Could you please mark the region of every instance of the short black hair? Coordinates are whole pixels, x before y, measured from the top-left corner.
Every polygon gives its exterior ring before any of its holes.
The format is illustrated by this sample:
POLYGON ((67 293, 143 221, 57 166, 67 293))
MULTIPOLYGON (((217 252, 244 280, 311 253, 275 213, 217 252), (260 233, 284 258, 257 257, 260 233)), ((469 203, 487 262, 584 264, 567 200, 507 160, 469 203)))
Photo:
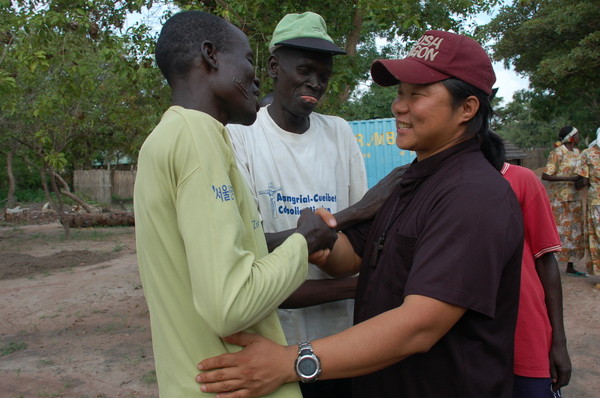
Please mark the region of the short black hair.
POLYGON ((230 29, 234 26, 218 16, 200 11, 185 11, 176 14, 169 18, 163 26, 156 44, 155 57, 158 66, 168 83, 172 84, 173 78, 185 77, 190 70, 194 58, 200 54, 203 41, 211 41, 220 51, 228 51, 231 40, 230 29))

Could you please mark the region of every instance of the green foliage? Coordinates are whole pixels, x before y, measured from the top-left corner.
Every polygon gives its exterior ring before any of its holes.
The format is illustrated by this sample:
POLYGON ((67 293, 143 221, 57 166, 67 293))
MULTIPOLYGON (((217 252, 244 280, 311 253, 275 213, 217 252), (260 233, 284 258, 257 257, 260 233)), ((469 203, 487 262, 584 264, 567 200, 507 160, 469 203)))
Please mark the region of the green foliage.
MULTIPOLYGON (((141 144, 169 103, 169 90, 153 62, 155 35, 149 27, 140 23, 124 29, 126 16, 158 2, 150 0, 28 0, 12 1, 0 0, 0 152, 14 151, 16 159, 27 160, 29 173, 37 180, 41 172, 49 177, 55 172, 66 176, 74 169, 88 167, 95 161, 106 164, 125 156, 135 161, 141 144)), ((185 9, 200 9, 222 16, 241 28, 249 37, 256 54, 257 75, 261 78, 263 94, 270 91, 272 83, 266 72, 269 39, 276 24, 286 13, 312 10, 324 16, 333 40, 348 51, 348 56, 336 57, 335 72, 327 97, 321 104, 320 112, 347 115, 352 118, 387 117, 389 107, 387 95, 373 93, 346 103, 355 88, 368 79, 369 66, 373 59, 400 55, 404 48, 429 28, 462 30, 467 15, 491 9, 498 1, 471 0, 433 1, 401 0, 344 0, 337 2, 281 0, 177 1, 161 3, 168 6, 163 20, 178 7, 185 9), (387 38, 391 44, 379 49, 376 44, 377 38, 387 38)), ((18 190, 31 188, 24 182, 21 168, 16 174, 18 190)))
POLYGON ((28 203, 45 202, 46 200, 45 194, 41 188, 35 189, 21 189, 17 190, 16 194, 16 198, 17 202, 24 203, 28 203))
POLYGON ((347 120, 365 120, 383 118, 388 118, 392 117, 391 108, 391 104, 396 94, 396 87, 383 87, 372 84, 367 92, 355 99, 353 99, 342 105, 339 115, 347 120))
POLYGON ((498 1, 468 0, 433 0, 425 2, 414 0, 350 0, 332 1, 310 0, 246 0, 216 1, 175 0, 174 3, 182 9, 198 9, 220 15, 242 29, 248 36, 255 53, 255 62, 262 92, 266 94, 272 90, 272 82, 266 71, 268 56, 268 44, 275 26, 285 14, 294 12, 299 13, 309 10, 321 14, 327 23, 328 32, 335 42, 346 50, 348 55, 335 57, 334 75, 330 84, 328 96, 320 106, 320 112, 338 114, 356 87, 368 78, 370 64, 375 59, 388 55, 376 47, 375 38, 386 38, 395 43, 406 44, 418 38, 425 30, 433 28, 444 29, 463 30, 466 16, 479 12, 488 10, 495 5, 498 1))
MULTIPOLYGON (((21 157, 13 160, 13 172, 18 183, 20 189, 28 190, 31 189, 40 189, 40 177, 38 172, 34 169, 26 164, 21 157)), ((0 189, 5 191, 8 187, 6 178, 4 178, 5 173, 0 180, 0 189)), ((6 165, 6 159, 4 154, 0 153, 0 170, 4 170, 4 166, 6 165)))
POLYGON ((538 99, 533 92, 521 91, 514 94, 514 100, 505 107, 496 110, 499 120, 496 132, 503 137, 522 149, 540 148, 546 148, 551 149, 553 144, 558 138, 558 132, 561 127, 569 124, 565 118, 553 112, 555 116, 548 114, 544 117, 532 108, 538 99))
MULTIPOLYGON (((31 192, 39 185, 40 171, 67 174, 74 169, 88 167, 96 160, 105 165, 121 157, 136 159, 141 144, 169 104, 169 90, 153 62, 155 35, 149 27, 140 23, 124 29, 127 14, 157 3, 150 0, 26 0, 14 1, 0 0, 0 153, 15 151, 15 171, 18 199, 23 196, 19 191, 31 192)), ((503 6, 489 24, 476 30, 477 38, 493 39, 493 59, 502 60, 530 78, 532 90, 518 94, 513 102, 499 109, 493 126, 497 132, 523 148, 535 146, 550 147, 559 128, 566 124, 576 125, 588 141, 600 124, 600 8, 598 0, 516 0, 511 4, 503 6)), ((276 23, 287 13, 311 10, 322 15, 335 42, 346 49, 348 55, 335 57, 334 74, 325 100, 320 103, 319 112, 337 114, 351 120, 389 117, 393 89, 369 85, 369 67, 374 58, 399 58, 426 29, 442 29, 469 33, 468 16, 491 10, 500 1, 468 0, 385 0, 298 1, 294 0, 176 0, 162 2, 185 9, 200 9, 222 16, 241 28, 250 37, 263 95, 272 89, 272 81, 265 71, 269 55, 267 46, 276 23), (382 48, 381 39, 388 40, 382 48)), ((0 179, 0 194, 7 190, 4 179, 0 179)), ((166 19, 176 8, 171 6, 161 18, 166 19)))
MULTIPOLYGON (((553 0, 527 1, 515 0, 512 4, 504 7, 490 23, 480 29, 479 34, 496 42, 492 47, 494 59, 503 61, 507 65, 512 65, 516 71, 528 75, 532 89, 526 104, 519 100, 519 104, 526 105, 527 112, 523 111, 518 117, 523 118, 507 120, 509 124, 522 123, 521 127, 539 128, 538 123, 551 125, 555 132, 563 125, 570 124, 578 127, 586 140, 600 124, 600 19, 600 2, 596 0, 553 0)), ((537 134, 537 132, 524 130, 522 134, 537 134)))
MULTIPOLYGON (((47 202, 47 198, 42 188, 39 188, 39 181, 37 184, 38 188, 25 188, 19 187, 16 192, 16 201, 21 204, 32 203, 42 203, 47 202)), ((0 197, 6 197, 7 192, 4 188, 0 190, 0 197)), ((74 202, 68 198, 65 198, 65 202, 69 204, 74 204, 74 202)), ((51 193, 51 196, 54 200, 57 196, 53 193, 51 193)), ((4 203, 5 201, 0 200, 0 205, 4 203)))
MULTIPOLYGON (((125 19, 130 12, 140 10, 142 6, 152 4, 151 0, 128 0, 116 2, 105 0, 58 0, 38 1, 33 0, 0 4, 0 95, 0 148, 1 152, 15 150, 15 159, 25 159, 39 181, 40 170, 51 176, 54 172, 65 174, 76 168, 90 167, 93 158, 109 162, 116 157, 127 156, 135 160, 141 143, 156 123, 168 101, 168 90, 157 69, 153 67, 153 38, 148 27, 140 24, 123 31, 125 19)), ((17 175, 18 188, 24 186, 17 175)))

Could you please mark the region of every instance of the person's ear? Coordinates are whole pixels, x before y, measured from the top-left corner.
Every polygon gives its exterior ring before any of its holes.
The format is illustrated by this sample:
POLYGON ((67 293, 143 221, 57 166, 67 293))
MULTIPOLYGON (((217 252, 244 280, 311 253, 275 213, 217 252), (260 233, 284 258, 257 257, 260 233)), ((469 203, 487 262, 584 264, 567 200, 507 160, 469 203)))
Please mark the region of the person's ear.
POLYGON ((272 55, 270 55, 270 56, 267 62, 268 62, 268 73, 271 78, 276 79, 278 74, 279 68, 279 60, 276 56, 272 55))
POLYGON ((207 64, 210 68, 218 69, 218 65, 217 56, 218 51, 212 42, 208 41, 204 41, 201 46, 201 54, 202 58, 207 64))
POLYGON ((469 96, 463 103, 460 109, 461 113, 461 117, 463 122, 467 122, 473 118, 476 114, 479 108, 480 104, 479 99, 475 96, 469 96))

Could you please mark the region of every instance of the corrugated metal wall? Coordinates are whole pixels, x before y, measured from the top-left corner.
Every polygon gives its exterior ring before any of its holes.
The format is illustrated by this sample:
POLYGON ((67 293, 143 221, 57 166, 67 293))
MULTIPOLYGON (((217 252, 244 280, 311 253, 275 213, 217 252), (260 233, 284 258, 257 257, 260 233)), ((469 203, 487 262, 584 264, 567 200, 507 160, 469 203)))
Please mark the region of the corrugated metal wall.
POLYGON ((395 119, 391 118, 379 119, 354 121, 348 122, 352 128, 364 158, 368 181, 369 189, 396 167, 402 165, 412 162, 416 156, 414 152, 399 149, 396 145, 396 132, 395 119))

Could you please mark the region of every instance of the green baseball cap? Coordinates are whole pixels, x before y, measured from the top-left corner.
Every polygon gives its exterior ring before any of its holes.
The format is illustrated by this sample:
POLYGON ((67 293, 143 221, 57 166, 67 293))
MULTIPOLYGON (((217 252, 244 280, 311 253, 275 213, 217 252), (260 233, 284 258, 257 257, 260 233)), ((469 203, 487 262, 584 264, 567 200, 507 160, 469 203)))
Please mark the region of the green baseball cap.
POLYGON ((285 46, 333 54, 346 54, 346 52, 334 44, 333 40, 327 33, 327 28, 324 19, 318 14, 311 12, 307 12, 300 14, 287 14, 277 25, 274 31, 269 47, 271 53, 280 46, 285 46))

